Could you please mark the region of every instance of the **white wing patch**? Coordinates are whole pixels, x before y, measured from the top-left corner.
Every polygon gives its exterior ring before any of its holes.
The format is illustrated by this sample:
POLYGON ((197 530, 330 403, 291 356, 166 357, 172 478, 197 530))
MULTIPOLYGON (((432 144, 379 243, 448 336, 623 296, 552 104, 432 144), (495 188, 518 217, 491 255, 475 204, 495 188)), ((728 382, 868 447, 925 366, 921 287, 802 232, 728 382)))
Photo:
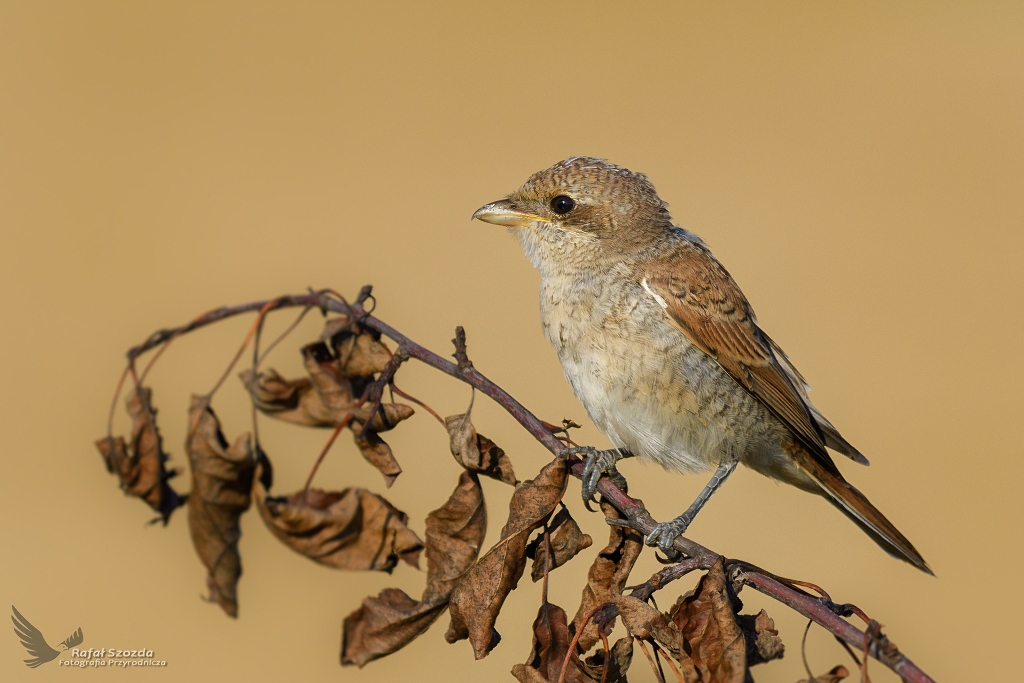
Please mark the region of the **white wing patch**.
POLYGON ((656 300, 663 309, 667 309, 668 305, 665 299, 657 293, 651 289, 647 282, 646 277, 640 282, 645 290, 649 294, 656 300))

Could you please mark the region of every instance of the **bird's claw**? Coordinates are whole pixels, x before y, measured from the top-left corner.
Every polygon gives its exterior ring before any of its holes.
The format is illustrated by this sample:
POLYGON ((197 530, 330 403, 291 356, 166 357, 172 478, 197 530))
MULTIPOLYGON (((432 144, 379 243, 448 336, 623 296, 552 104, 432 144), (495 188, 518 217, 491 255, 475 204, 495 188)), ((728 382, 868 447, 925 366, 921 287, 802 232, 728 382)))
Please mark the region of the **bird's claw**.
POLYGON ((657 547, 669 559, 679 555, 673 546, 675 540, 686 531, 692 520, 684 514, 669 522, 664 522, 656 524, 653 529, 645 538, 645 545, 652 547, 657 547))
POLYGON ((591 446, 565 448, 561 454, 564 458, 571 455, 584 455, 585 459, 582 477, 582 498, 587 509, 593 511, 590 505, 591 500, 596 502, 595 498, 599 479, 605 475, 624 491, 627 487, 626 479, 617 471, 615 466, 618 460, 630 455, 628 451, 620 449, 597 450, 591 446))

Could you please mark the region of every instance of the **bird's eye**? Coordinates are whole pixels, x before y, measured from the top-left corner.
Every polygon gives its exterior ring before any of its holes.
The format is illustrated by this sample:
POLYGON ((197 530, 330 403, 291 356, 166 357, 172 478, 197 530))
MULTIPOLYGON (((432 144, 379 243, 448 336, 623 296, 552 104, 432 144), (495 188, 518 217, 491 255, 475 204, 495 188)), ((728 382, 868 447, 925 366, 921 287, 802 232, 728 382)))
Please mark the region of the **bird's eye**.
POLYGON ((575 208, 575 203, 573 199, 565 195, 558 195, 551 200, 550 204, 553 211, 557 214, 563 215, 568 213, 575 208))

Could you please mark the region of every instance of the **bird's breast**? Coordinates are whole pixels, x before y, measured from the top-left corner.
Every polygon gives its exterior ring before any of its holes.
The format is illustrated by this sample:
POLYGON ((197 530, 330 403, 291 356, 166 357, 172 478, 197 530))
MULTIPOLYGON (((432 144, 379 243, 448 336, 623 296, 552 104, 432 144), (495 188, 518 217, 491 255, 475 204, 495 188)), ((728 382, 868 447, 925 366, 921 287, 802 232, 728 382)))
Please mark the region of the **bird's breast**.
POLYGON ((541 290, 541 317, 545 334, 557 351, 568 382, 594 422, 616 446, 628 448, 643 459, 654 461, 671 470, 702 471, 724 461, 734 461, 777 449, 778 435, 771 430, 776 422, 756 399, 744 392, 715 360, 693 345, 684 334, 668 322, 663 310, 639 285, 578 280, 569 283, 547 280, 541 290))

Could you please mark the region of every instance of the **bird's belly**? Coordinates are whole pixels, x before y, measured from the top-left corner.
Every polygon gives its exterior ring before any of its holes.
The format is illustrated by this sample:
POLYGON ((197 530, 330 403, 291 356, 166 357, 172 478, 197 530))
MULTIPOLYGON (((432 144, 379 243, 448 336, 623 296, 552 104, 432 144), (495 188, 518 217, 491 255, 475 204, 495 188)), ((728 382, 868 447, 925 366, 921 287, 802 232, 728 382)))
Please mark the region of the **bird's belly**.
POLYGON ((774 460, 781 455, 781 425, 760 403, 741 388, 714 360, 692 345, 679 343, 679 335, 675 335, 671 345, 654 344, 640 345, 606 337, 602 349, 574 349, 574 353, 560 353, 566 376, 593 421, 617 446, 627 448, 643 460, 655 462, 670 470, 689 472, 704 471, 723 462, 774 460))

